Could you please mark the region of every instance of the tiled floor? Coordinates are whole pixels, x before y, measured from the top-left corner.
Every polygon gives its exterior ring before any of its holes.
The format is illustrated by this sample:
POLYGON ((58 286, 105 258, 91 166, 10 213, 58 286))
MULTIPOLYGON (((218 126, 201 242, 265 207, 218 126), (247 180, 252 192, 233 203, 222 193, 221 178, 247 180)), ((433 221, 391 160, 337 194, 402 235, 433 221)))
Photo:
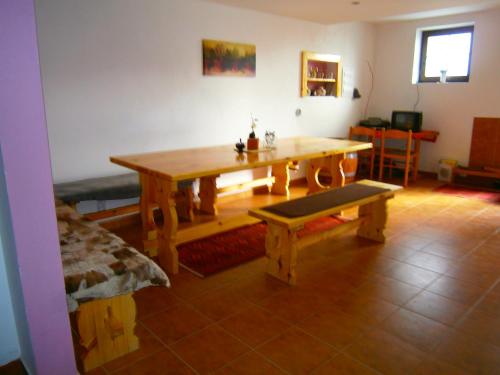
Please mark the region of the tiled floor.
POLYGON ((171 278, 172 289, 149 288, 136 293, 138 320, 136 331, 141 343, 139 350, 91 372, 95 374, 363 374, 500 374, 500 205, 433 193, 436 182, 424 179, 391 201, 386 245, 359 240, 351 233, 307 249, 300 255, 297 287, 290 287, 265 275, 265 259, 260 259, 203 280, 185 271, 171 278))

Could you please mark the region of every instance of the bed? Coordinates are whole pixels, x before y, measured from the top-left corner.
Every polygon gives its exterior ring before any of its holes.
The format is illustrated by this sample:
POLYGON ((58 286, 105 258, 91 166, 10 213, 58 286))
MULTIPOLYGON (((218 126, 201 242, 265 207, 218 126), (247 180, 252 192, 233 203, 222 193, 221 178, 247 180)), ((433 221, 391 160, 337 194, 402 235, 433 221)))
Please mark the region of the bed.
POLYGON ((68 309, 70 313, 74 313, 73 325, 76 331, 80 350, 77 356, 84 370, 88 371, 122 355, 139 348, 139 342, 134 333, 136 311, 133 292, 146 287, 170 287, 168 277, 158 265, 116 236, 94 222, 83 219, 75 210, 59 201, 55 201, 68 309))

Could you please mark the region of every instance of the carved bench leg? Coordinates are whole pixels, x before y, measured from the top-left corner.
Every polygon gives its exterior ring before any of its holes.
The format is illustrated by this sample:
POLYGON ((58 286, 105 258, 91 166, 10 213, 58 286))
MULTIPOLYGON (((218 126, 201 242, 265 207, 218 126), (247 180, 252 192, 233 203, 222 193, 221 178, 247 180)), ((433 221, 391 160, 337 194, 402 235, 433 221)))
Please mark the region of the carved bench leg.
POLYGON ((80 357, 85 372, 89 371, 105 363, 139 348, 139 341, 134 332, 136 311, 135 304, 131 293, 124 295, 118 296, 111 298, 93 301, 81 304, 76 313, 76 326, 79 337, 80 346, 84 349, 80 357))
POLYGON ((268 259, 267 273, 291 285, 296 285, 296 267, 297 259, 296 232, 290 231, 286 228, 275 225, 269 222, 266 238, 266 255, 268 259))
POLYGON ((385 242, 385 237, 384 232, 387 220, 387 199, 382 199, 375 202, 368 204, 359 207, 359 217, 363 219, 357 232, 358 236, 379 242, 385 242))

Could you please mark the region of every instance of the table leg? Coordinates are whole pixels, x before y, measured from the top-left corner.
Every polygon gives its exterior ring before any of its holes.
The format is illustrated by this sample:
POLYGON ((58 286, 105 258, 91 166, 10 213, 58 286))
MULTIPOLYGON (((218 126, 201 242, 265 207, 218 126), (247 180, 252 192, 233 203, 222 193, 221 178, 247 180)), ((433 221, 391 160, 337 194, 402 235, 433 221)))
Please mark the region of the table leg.
POLYGON ((337 154, 335 155, 331 155, 321 158, 317 158, 309 160, 309 166, 306 174, 308 185, 308 194, 313 193, 327 189, 331 187, 338 187, 343 186, 345 180, 342 167, 342 162, 345 158, 345 154, 337 154), (328 171, 331 177, 331 182, 329 186, 324 186, 319 182, 318 177, 321 169, 324 169, 328 171))
POLYGON ((146 174, 141 173, 140 176, 141 189, 140 206, 143 234, 143 244, 144 252, 150 256, 155 256, 157 248, 156 237, 156 226, 155 226, 153 210, 156 202, 155 197, 156 191, 154 178, 146 174))
POLYGON ((413 177, 412 175, 413 181, 416 181, 417 180, 419 164, 420 154, 420 146, 421 140, 419 139, 415 139, 415 146, 414 150, 415 156, 413 172, 413 177))
POLYGON ((289 185, 290 179, 288 162, 284 163, 278 164, 272 166, 272 176, 276 179, 270 191, 274 194, 279 195, 289 196, 289 185))
POLYGON ((330 168, 330 172, 332 177, 332 182, 330 187, 340 187, 344 186, 345 182, 345 175, 343 169, 343 161, 346 155, 344 152, 340 154, 336 154, 331 156, 330 168))
POLYGON ((217 194, 216 179, 219 176, 209 176, 205 177, 201 177, 200 180, 199 194, 200 200, 200 212, 206 214, 215 216, 218 213, 216 205, 217 198, 217 194))
POLYGON ((177 190, 177 182, 156 178, 156 192, 158 204, 163 216, 163 221, 162 225, 157 225, 158 247, 158 253, 160 265, 163 269, 172 274, 178 273, 178 253, 175 244, 176 235, 177 233, 178 221, 175 204, 175 197, 177 190))

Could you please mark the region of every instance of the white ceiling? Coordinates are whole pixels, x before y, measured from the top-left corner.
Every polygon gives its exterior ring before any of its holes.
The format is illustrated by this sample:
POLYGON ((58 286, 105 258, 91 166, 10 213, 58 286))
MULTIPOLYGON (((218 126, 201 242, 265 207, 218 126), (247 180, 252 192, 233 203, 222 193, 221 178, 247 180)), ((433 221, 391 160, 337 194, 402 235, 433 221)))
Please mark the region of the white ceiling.
POLYGON ((500 6, 500 0, 227 0, 226 0, 203 0, 211 2, 249 9, 261 12, 284 16, 325 24, 355 21, 366 21, 379 22, 423 18, 464 13, 483 10, 500 6), (352 4, 359 1, 358 5, 352 4))

